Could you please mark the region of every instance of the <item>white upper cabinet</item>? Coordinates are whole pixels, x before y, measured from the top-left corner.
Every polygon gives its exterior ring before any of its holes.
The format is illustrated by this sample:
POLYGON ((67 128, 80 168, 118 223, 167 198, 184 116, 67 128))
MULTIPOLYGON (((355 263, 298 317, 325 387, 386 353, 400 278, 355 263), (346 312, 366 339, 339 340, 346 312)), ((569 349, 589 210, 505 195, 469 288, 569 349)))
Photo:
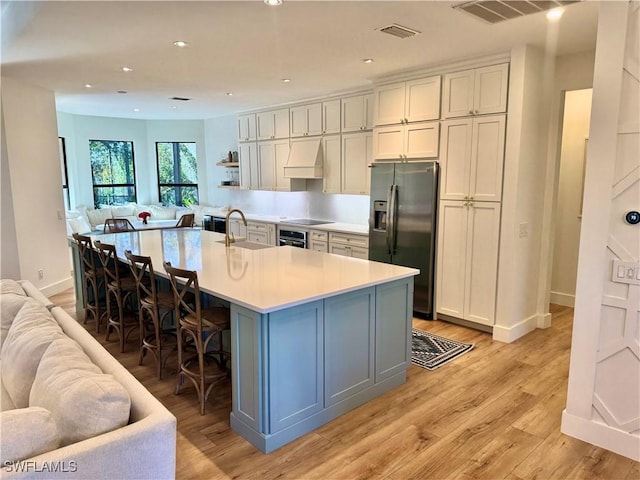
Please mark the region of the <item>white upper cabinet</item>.
POLYGON ((401 124, 440 119, 440 110, 441 76, 434 76, 426 78, 377 87, 375 91, 375 125, 382 125, 401 124))
POLYGON ((296 137, 321 135, 323 126, 322 117, 322 103, 316 103, 314 104, 304 105, 290 109, 290 137, 296 137))
POLYGON ((342 99, 342 112, 341 127, 343 133, 360 131, 365 130, 370 130, 373 126, 374 94, 366 94, 342 99))
POLYGON ((501 201, 503 174, 505 135, 505 115, 493 115, 474 118, 462 118, 442 122, 440 198, 444 200, 501 201))
POLYGON ((498 113, 506 112, 507 106, 508 78, 508 64, 501 64, 452 73, 444 75, 444 82, 442 104, 443 117, 447 118, 498 113))
POLYGON ((379 160, 408 160, 413 159, 438 158, 439 134, 439 130, 440 126, 439 122, 420 122, 403 125, 394 125, 383 127, 375 127, 373 133, 373 143, 374 159, 379 160))
POLYGON ((369 194, 370 174, 370 170, 369 165, 372 159, 372 132, 359 132, 359 133, 342 134, 342 157, 341 180, 341 192, 348 194, 369 194))
POLYGON ((254 141, 257 139, 256 120, 256 114, 248 114, 244 115, 240 115, 238 118, 238 141, 241 142, 250 141, 254 141))
POLYGON ((335 134, 340 133, 341 107, 340 99, 322 102, 322 119, 323 125, 322 134, 335 134))
POLYGON ((342 157, 341 151, 342 147, 341 135, 331 135, 322 138, 323 158, 323 193, 342 193, 341 161, 342 157))
POLYGON ((259 189, 263 190, 282 191, 297 191, 306 189, 306 181, 302 179, 293 179, 284 177, 284 167, 287 163, 290 149, 290 143, 288 139, 258 142, 259 185, 259 189))
POLYGON ((268 140, 285 138, 289 138, 289 109, 281 109, 273 111, 263 112, 256 114, 257 132, 257 140, 268 140))
POLYGON ((240 184, 241 189, 259 189, 259 178, 258 155, 257 146, 256 142, 243 142, 238 145, 239 150, 240 184))

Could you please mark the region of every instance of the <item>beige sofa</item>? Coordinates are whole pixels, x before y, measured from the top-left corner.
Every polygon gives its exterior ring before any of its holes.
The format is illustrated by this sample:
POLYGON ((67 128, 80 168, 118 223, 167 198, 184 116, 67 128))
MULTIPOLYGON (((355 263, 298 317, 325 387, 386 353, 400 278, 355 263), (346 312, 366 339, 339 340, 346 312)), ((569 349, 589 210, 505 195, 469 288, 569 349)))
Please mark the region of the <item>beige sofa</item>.
POLYGON ((109 479, 141 478, 154 479, 175 478, 176 418, 156 399, 78 323, 62 309, 54 306, 31 283, 0 280, 0 302, 2 322, 0 360, 0 428, 0 455, 2 459, 0 478, 48 478, 109 479))

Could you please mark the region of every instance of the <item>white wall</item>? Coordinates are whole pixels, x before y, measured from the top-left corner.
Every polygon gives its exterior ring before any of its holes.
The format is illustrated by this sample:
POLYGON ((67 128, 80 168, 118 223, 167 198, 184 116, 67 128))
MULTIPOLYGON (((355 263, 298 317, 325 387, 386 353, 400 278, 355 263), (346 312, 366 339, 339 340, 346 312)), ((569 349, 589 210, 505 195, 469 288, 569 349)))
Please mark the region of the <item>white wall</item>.
POLYGON ((0 240, 0 252, 2 252, 0 259, 0 278, 5 278, 20 279, 20 269, 14 212, 8 157, 4 127, 4 111, 0 112, 2 120, 0 126, 1 130, 0 137, 1 142, 0 161, 0 179, 1 183, 0 190, 0 217, 2 221, 0 240))
POLYGON ((638 69, 640 26, 640 2, 603 2, 600 6, 594 76, 592 111, 586 167, 585 190, 569 378, 567 405, 562 418, 562 432, 636 460, 640 462, 640 353, 638 345, 640 302, 640 285, 628 285, 611 282, 612 259, 636 262, 640 261, 640 227, 626 224, 623 219, 623 212, 638 208, 640 193, 640 121, 638 114, 638 102, 640 98, 640 73, 638 69))
POLYGON ((588 136, 591 108, 592 89, 567 91, 565 97, 558 193, 556 208, 554 248, 551 289, 551 302, 567 306, 574 306, 581 218, 585 153, 586 145, 585 140, 588 136))
POLYGON ((7 163, 10 182, 15 226, 15 245, 3 243, 12 236, 10 220, 5 225, 3 212, 3 241, 2 256, 17 254, 21 278, 29 280, 48 295, 68 288, 72 285, 68 261, 61 174, 58 153, 58 138, 54 93, 47 90, 3 77, 2 82, 3 156, 7 163), (38 275, 38 269, 45 273, 41 280, 38 275), (5 227, 10 231, 5 233, 5 227))

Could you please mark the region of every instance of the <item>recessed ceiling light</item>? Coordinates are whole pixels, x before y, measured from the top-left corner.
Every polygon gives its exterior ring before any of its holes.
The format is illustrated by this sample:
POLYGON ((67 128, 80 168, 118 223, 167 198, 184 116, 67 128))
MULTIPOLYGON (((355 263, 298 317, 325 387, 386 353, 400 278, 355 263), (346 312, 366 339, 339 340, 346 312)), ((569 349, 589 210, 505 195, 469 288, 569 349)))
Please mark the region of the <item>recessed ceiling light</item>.
POLYGON ((365 64, 369 64, 373 62, 373 59, 369 58, 365 58, 367 59, 363 59, 363 61, 365 64))
POLYGON ((282 4, 283 2, 283 0, 264 0, 264 2, 266 5, 273 6, 277 6, 282 4))
POLYGON ((177 41, 173 42, 173 45, 178 47, 183 48, 189 45, 188 42, 182 41, 177 41))
POLYGON ((233 96, 233 92, 228 92, 227 91, 226 96, 233 96))
POLYGON ((134 108, 133 110, 134 112, 138 112, 141 110, 138 108, 134 108))
POLYGON ((546 15, 547 19, 551 21, 555 21, 559 19, 563 14, 563 9, 561 8, 555 8, 553 9, 548 11, 546 15))
POLYGON ((177 109, 177 106, 173 105, 175 106, 171 106, 172 109, 177 109))
POLYGON ((85 84, 84 87, 87 88, 91 88, 94 87, 90 84, 85 84))
POLYGON ((281 81, 283 82, 281 83, 290 83, 291 81, 291 79, 285 78, 284 77, 281 81))
POLYGON ((133 69, 129 67, 125 66, 120 69, 124 72, 129 72, 133 71, 133 69))
POLYGON ((126 94, 129 92, 122 90, 118 90, 117 93, 122 94, 126 94))

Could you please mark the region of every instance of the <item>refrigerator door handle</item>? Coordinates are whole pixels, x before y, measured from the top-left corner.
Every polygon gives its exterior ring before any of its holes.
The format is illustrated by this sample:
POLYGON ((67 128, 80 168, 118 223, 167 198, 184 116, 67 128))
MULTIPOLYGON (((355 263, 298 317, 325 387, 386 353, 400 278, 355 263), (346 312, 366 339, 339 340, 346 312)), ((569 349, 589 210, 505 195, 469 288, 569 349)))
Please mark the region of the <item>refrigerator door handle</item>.
POLYGON ((386 239, 387 253, 391 255, 391 238, 393 226, 393 222, 391 206, 392 199, 393 185, 391 185, 387 193, 387 200, 386 204, 387 208, 386 215, 386 239))
POLYGON ((396 228, 397 206, 397 192, 398 187, 396 184, 392 184, 390 190, 390 195, 388 219, 389 223, 387 234, 387 240, 389 248, 389 252, 391 255, 395 254, 396 242, 396 228))

